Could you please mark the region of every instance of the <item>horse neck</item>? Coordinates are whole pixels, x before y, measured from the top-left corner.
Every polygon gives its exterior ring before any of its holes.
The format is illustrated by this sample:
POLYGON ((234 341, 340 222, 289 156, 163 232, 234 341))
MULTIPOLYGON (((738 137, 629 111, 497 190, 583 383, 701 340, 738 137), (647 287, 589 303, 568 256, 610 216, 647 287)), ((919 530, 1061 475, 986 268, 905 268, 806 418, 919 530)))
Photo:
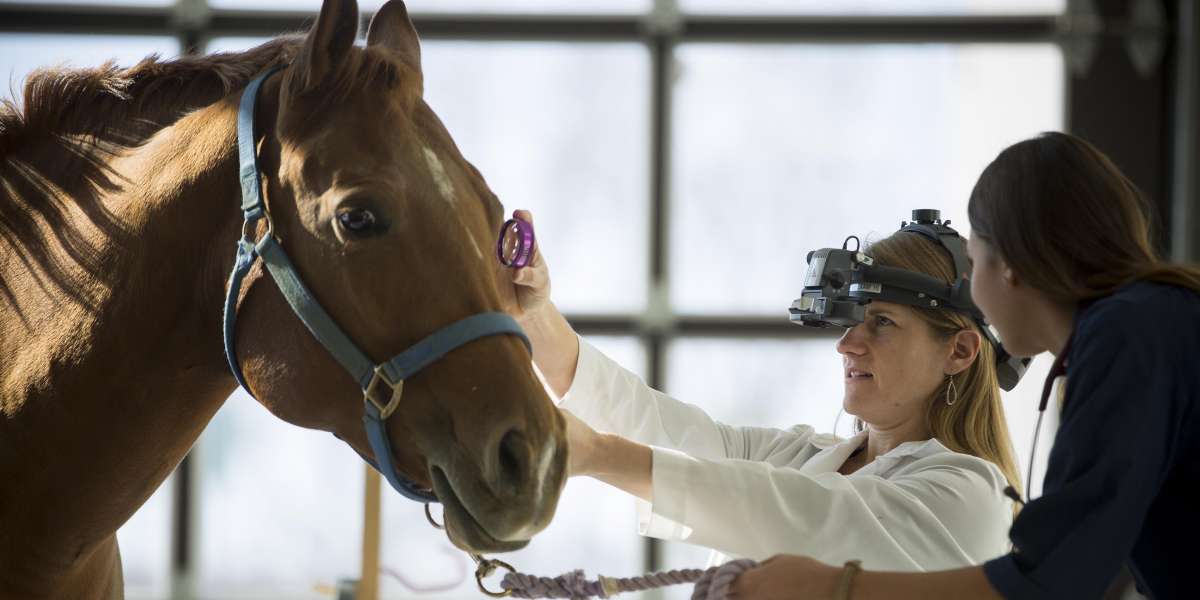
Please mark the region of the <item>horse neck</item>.
MULTIPOLYGON (((236 384, 225 366, 219 325, 225 276, 234 261, 234 244, 241 226, 236 161, 236 94, 191 114, 155 134, 144 145, 116 156, 105 167, 111 185, 98 186, 91 210, 68 201, 66 225, 71 233, 46 232, 42 243, 48 259, 62 271, 55 276, 34 260, 14 260, 11 249, 0 243, 0 275, 10 301, 0 296, 0 401, 0 526, 0 564, 26 566, 5 571, 28 577, 31 572, 54 574, 45 581, 61 580, 95 546, 105 543, 175 468, 236 384)), ((18 582, 31 591, 38 585, 36 578, 18 582)), ((0 597, 8 583, 0 575, 0 597)))

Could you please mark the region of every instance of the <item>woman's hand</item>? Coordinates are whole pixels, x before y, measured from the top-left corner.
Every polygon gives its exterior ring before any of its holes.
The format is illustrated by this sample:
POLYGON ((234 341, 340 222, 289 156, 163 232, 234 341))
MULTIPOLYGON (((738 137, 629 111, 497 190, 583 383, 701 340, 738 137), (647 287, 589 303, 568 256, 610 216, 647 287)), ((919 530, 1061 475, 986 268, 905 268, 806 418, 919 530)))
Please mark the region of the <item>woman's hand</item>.
POLYGON ((568 445, 568 472, 570 476, 586 475, 597 479, 647 501, 652 501, 652 480, 653 452, 650 447, 613 434, 599 433, 567 410, 559 409, 566 422, 566 433, 568 445))
POLYGON ((600 440, 600 434, 569 411, 564 409, 559 409, 566 422, 566 432, 569 462, 568 471, 568 476, 587 475, 591 474, 600 440))
MULTIPOLYGON (((511 269, 511 275, 516 303, 513 316, 521 323, 542 315, 550 305, 551 288, 548 268, 542 256, 535 237, 535 241, 529 265, 521 268, 511 269)), ((513 214, 514 218, 533 224, 532 213, 526 210, 515 210, 513 214)))
MULTIPOLYGON (((572 385, 579 354, 579 343, 574 330, 550 300, 551 287, 548 269, 536 239, 529 265, 518 269, 506 269, 512 284, 501 291, 504 310, 514 317, 525 331, 533 347, 533 359, 552 390, 560 397, 566 394, 572 385)), ((525 210, 515 210, 512 216, 532 224, 532 214, 525 210)))
POLYGON ((730 589, 730 596, 739 600, 829 600, 833 598, 842 573, 842 568, 830 566, 809 557, 793 555, 778 555, 766 561, 760 566, 744 573, 735 580, 730 589))

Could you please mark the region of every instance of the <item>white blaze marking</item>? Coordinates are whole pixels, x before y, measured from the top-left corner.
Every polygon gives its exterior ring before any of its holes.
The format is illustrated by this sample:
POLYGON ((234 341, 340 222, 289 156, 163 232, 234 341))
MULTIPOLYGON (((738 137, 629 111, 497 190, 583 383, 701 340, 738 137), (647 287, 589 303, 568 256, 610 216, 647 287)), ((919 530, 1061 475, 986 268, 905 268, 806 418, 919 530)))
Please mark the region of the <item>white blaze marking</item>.
POLYGON ((451 204, 455 204, 454 188, 453 184, 449 178, 439 158, 435 152, 426 146, 423 150, 432 175, 440 193, 447 202, 451 204))
MULTIPOLYGON (((423 152, 430 169, 433 178, 438 189, 444 200, 453 206, 456 200, 454 186, 437 154, 431 149, 427 147, 423 147, 423 152)), ((472 233, 468 230, 468 237, 478 257, 483 260, 484 255, 472 233)))

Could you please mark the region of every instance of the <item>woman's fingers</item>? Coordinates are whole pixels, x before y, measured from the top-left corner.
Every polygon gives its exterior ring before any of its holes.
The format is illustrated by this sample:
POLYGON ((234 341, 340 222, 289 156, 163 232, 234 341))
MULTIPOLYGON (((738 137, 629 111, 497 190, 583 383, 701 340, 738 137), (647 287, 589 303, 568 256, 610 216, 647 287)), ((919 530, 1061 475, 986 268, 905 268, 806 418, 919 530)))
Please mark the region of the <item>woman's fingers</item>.
MULTIPOLYGON (((518 269, 514 269, 512 279, 515 284, 530 288, 534 293, 543 291, 549 286, 549 276, 547 267, 539 251, 535 235, 535 241, 529 265, 518 269)), ((514 218, 533 224, 533 215, 529 210, 518 209, 513 212, 514 218)))
MULTIPOLYGON (((524 209, 518 209, 513 212, 514 218, 527 222, 532 226, 534 224, 532 212, 524 209)), ((535 233, 534 238, 534 242, 530 259, 529 266, 538 266, 541 262, 539 247, 535 233)))

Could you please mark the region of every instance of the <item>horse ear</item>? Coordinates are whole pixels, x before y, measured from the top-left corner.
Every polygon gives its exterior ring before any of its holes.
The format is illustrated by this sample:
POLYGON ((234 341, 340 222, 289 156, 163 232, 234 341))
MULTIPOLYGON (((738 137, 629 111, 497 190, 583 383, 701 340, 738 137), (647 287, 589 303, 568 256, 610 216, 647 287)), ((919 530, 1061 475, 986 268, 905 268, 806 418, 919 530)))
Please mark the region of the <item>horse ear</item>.
POLYGON ((304 83, 302 89, 311 89, 320 83, 327 77, 336 72, 352 47, 357 36, 359 23, 357 4, 355 0, 324 0, 317 21, 308 34, 300 58, 300 70, 304 83))
POLYGON ((367 41, 368 46, 381 46, 389 50, 402 60, 405 64, 419 74, 421 73, 421 63, 419 39, 402 0, 390 0, 383 5, 373 17, 368 28, 367 41))

